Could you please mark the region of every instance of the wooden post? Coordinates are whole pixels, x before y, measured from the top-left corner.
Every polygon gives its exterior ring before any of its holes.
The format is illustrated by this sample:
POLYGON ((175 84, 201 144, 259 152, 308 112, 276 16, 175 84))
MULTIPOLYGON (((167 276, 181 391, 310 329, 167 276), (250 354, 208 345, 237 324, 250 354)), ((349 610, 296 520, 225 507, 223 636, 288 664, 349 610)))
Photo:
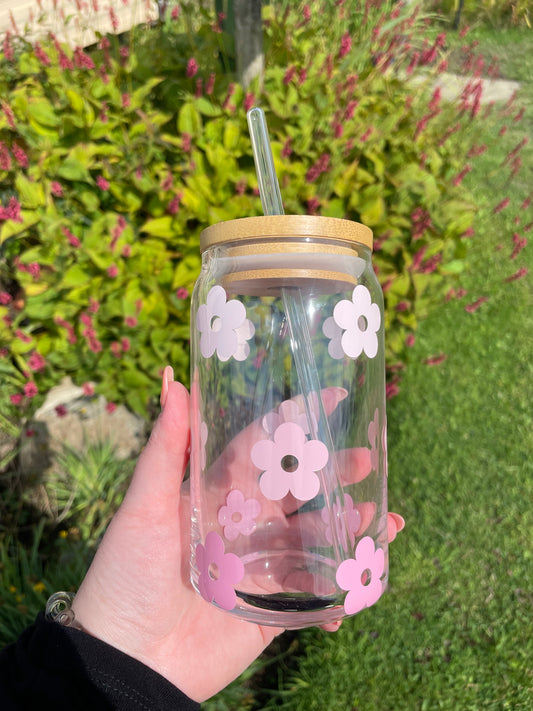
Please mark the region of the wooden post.
POLYGON ((458 6, 455 14, 452 27, 454 30, 458 30, 460 25, 461 14, 463 9, 464 4, 464 0, 459 0, 458 6))
POLYGON ((246 89, 252 80, 259 76, 261 84, 264 67, 263 42, 263 33, 261 11, 261 0, 233 0, 233 11, 235 27, 235 45, 238 80, 246 89))

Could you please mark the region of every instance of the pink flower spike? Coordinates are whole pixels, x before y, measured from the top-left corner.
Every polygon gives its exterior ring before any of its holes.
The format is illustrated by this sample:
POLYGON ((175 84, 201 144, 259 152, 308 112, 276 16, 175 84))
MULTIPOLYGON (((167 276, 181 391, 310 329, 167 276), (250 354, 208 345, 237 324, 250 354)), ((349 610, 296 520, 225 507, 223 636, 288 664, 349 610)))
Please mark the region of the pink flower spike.
POLYGON ((4 143, 0 141, 0 170, 9 171, 11 168, 12 163, 9 151, 7 147, 4 143))
POLYGON ((119 26, 119 21, 115 11, 112 6, 109 9, 109 16, 112 26, 114 32, 117 33, 119 26))
POLYGON ((513 274, 510 276, 504 279, 504 283, 509 283, 520 279, 524 277, 528 274, 528 270, 529 271, 527 267, 522 267, 513 274))
POLYGON ((345 32, 342 36, 341 40, 341 44, 338 55, 341 60, 344 57, 351 51, 352 45, 352 41, 349 32, 345 32))
POLYGON ((183 151, 187 153, 190 152, 192 145, 192 138, 190 134, 186 132, 185 131, 182 135, 182 147, 183 151))
POLYGON ((196 562, 199 572, 198 587, 201 595, 207 602, 214 602, 224 610, 231 610, 235 607, 237 599, 234 587, 241 581, 244 575, 244 565, 238 556, 232 553, 225 553, 224 543, 221 537, 211 530, 206 536, 205 545, 199 543, 196 547, 196 562))
POLYGON ((19 202, 16 197, 11 197, 9 201, 8 206, 5 208, 0 205, 0 220, 12 220, 16 222, 22 222, 21 211, 21 206, 19 202))
POLYGON ((21 329, 16 329, 15 334, 16 337, 20 340, 25 343, 29 343, 33 340, 32 339, 30 335, 24 333, 21 329))
POLYGON ((274 440, 261 440, 252 447, 251 454, 252 462, 263 472, 259 482, 261 491, 266 498, 276 501, 282 499, 290 492, 300 501, 306 501, 315 497, 320 489, 320 480, 316 472, 325 467, 329 459, 328 448, 318 440, 308 440, 303 429, 291 422, 281 424, 274 433, 274 440))
POLYGON ((118 275, 119 271, 117 265, 113 264, 107 269, 107 273, 110 278, 114 278, 118 275))
POLYGON ((176 194, 168 204, 167 207, 167 211, 170 215, 174 215, 178 213, 179 212, 180 202, 180 196, 176 194))
POLYGON ((16 393, 11 395, 10 396, 10 400, 13 405, 18 406, 22 403, 23 398, 23 394, 21 393, 16 393))
POLYGON ((186 76, 187 78, 191 78, 195 76, 198 70, 198 64, 194 58, 190 58, 188 61, 186 71, 186 76))
POLYGON ((432 356, 424 360, 423 363, 430 366, 439 365, 444 362, 447 358, 447 355, 443 353, 440 354, 435 356, 432 356))
POLYGON ((254 105, 255 101, 255 96, 253 92, 247 92, 245 96, 244 103, 244 108, 245 112, 246 112, 251 109, 254 105))
POLYGON ((67 409, 63 404, 60 404, 55 407, 55 411, 58 417, 63 417, 67 415, 68 414, 68 410, 67 409))
POLYGON ((473 313, 478 310, 481 306, 483 304, 488 301, 488 297, 484 296, 482 296, 474 302, 465 306, 465 311, 469 313, 473 313))
POLYGON ((117 405, 113 402, 108 402, 106 405, 106 411, 110 414, 114 413, 117 407, 117 405))
POLYGON ((35 351, 31 355, 28 360, 28 365, 32 371, 37 372, 43 370, 46 366, 46 361, 43 356, 39 353, 35 351))
POLYGON ((110 185, 108 181, 102 176, 98 176, 96 182, 97 186, 103 191, 105 191, 109 190, 110 185))
POLYGON ((218 522, 223 528, 224 536, 230 541, 236 540, 239 535, 247 536, 252 534, 255 530, 257 525, 255 519, 260 514, 261 506, 259 502, 254 498, 246 499, 240 490, 235 489, 230 492, 226 499, 226 505, 221 507, 218 512, 218 522))
POLYGON ((77 237, 67 228, 63 226, 62 225, 61 230, 71 246, 78 248, 81 244, 81 242, 78 237, 77 237))
POLYGON ((93 396, 95 392, 94 387, 91 383, 87 382, 82 385, 83 394, 88 397, 92 397, 93 396))
POLYGON ((38 394, 38 389, 35 383, 31 381, 27 383, 26 383, 24 387, 24 393, 28 398, 32 398, 38 394))
POLYGON ((283 83, 284 85, 288 85, 292 80, 296 73, 296 69, 294 66, 290 66, 286 71, 283 79, 283 83))
POLYGON ((12 152, 19 167, 23 168, 27 168, 29 165, 29 161, 27 156, 25 152, 19 145, 15 143, 12 147, 12 152))
POLYGON ((214 87, 216 76, 213 72, 209 77, 206 83, 205 90, 206 95, 212 95, 214 88, 214 87))
POLYGON ((339 565, 336 575, 337 583, 341 589, 348 591, 343 607, 348 615, 354 614, 374 604, 380 597, 383 591, 383 585, 380 578, 383 574, 385 561, 384 552, 381 548, 376 549, 372 538, 366 536, 359 541, 356 549, 354 559, 345 560, 339 565))
POLYGON ((509 197, 505 197, 493 210, 493 214, 496 214, 500 212, 507 207, 510 203, 510 199, 509 197))

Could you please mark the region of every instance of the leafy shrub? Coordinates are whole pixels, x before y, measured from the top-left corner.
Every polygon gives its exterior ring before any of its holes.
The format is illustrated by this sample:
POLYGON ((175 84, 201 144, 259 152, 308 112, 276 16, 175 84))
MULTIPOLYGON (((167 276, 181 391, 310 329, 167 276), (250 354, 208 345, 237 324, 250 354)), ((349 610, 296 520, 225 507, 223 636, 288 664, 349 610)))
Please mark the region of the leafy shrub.
POLYGON ((376 244, 374 263, 386 294, 387 362, 393 370, 401 366, 403 350, 413 341, 417 318, 438 303, 450 277, 459 271, 476 209, 461 187, 481 95, 473 81, 457 105, 442 102, 439 90, 429 91, 432 76, 445 68, 442 34, 433 42, 424 39, 425 22, 418 7, 370 0, 353 11, 343 4, 273 2, 265 8, 266 68, 263 87, 241 88, 226 71, 230 44, 218 19, 188 3, 168 9, 165 22, 155 27, 139 27, 122 41, 104 36, 92 52, 62 46, 52 37, 33 44, 21 37, 7 37, 0 62, 0 374, 5 385, 0 396, 1 410, 15 420, 29 415, 48 389, 68 373, 89 392, 96 390, 146 416, 156 398, 162 366, 172 362, 178 378, 188 382, 189 295, 200 267, 198 234, 209 223, 261 213, 245 113, 254 102, 265 106, 287 213, 310 212, 362 221, 374 230, 376 244), (411 76, 419 75, 425 83, 413 85, 411 76))

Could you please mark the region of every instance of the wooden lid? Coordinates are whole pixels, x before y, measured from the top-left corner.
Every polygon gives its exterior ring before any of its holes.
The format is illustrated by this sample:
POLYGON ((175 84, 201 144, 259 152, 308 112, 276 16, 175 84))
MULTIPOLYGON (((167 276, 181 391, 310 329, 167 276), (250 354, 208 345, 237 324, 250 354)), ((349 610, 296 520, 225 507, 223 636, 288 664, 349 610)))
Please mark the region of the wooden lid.
POLYGON ((367 227, 359 223, 343 219, 319 216, 301 215, 277 215, 249 217, 226 221, 211 226, 202 231, 200 238, 200 249, 202 253, 207 249, 213 246, 231 242, 259 239, 263 240, 284 238, 328 240, 360 244, 372 249, 373 239, 372 231, 367 227))

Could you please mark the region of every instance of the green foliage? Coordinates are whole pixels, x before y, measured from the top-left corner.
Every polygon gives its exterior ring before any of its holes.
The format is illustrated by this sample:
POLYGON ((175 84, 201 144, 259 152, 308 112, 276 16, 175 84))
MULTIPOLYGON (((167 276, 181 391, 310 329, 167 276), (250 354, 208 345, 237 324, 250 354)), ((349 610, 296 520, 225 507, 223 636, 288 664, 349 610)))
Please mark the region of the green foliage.
MULTIPOLYGON (((477 23, 498 28, 520 25, 531 29, 533 20, 533 0, 464 0, 461 14, 462 22, 477 23)), ((426 0, 425 4, 435 11, 439 12, 453 20, 459 9, 459 0, 426 0)))
POLYGON ((30 488, 20 491, 20 484, 14 474, 9 487, 6 474, 2 502, 8 510, 2 512, 0 532, 0 646, 12 641, 44 609, 47 598, 58 590, 76 590, 84 576, 94 550, 122 500, 126 485, 133 469, 133 461, 118 460, 110 443, 102 442, 88 446, 83 454, 65 448, 59 453, 55 467, 38 487, 33 487, 33 507, 30 507, 30 488), (25 504, 17 510, 16 500, 25 504), (38 489, 40 502, 34 498, 38 489))
POLYGON ((473 108, 443 103, 428 91, 439 61, 442 43, 424 44, 420 11, 392 3, 367 3, 352 11, 344 6, 274 2, 265 7, 265 85, 243 90, 223 69, 231 64, 231 43, 210 14, 187 3, 156 27, 138 27, 121 46, 117 38, 103 38, 94 52, 74 51, 50 39, 34 45, 21 38, 9 38, 1 55, 0 170, 0 373, 3 379, 2 412, 14 421, 30 415, 50 387, 68 373, 78 385, 91 382, 109 401, 123 401, 136 412, 149 416, 157 396, 162 366, 171 362, 179 379, 188 381, 189 296, 200 267, 198 236, 201 228, 218 221, 261 213, 245 113, 253 102, 265 106, 287 213, 309 212, 361 221, 375 230, 375 267, 386 295, 387 364, 396 366, 404 359, 407 337, 416 329, 417 319, 439 302, 448 280, 461 271, 466 244, 461 237, 471 226, 476 208, 458 181, 472 137, 473 108), (405 76, 420 74, 424 83, 415 87, 405 76))
POLYGON ((44 518, 34 528, 31 540, 27 542, 5 534, 0 534, 0 647, 13 642, 24 629, 35 620, 36 615, 44 610, 46 601, 51 594, 59 590, 68 590, 73 591, 78 588, 90 561, 91 551, 80 537, 77 530, 59 532, 55 538, 51 537, 44 518))
POLYGON ((113 447, 109 443, 104 442, 91 445, 83 454, 65 447, 57 456, 57 468, 59 473, 52 472, 48 477, 46 484, 50 507, 54 512, 54 523, 77 528, 83 541, 93 546, 103 534, 109 522, 122 500, 126 486, 132 472, 132 461, 117 460, 113 447))

